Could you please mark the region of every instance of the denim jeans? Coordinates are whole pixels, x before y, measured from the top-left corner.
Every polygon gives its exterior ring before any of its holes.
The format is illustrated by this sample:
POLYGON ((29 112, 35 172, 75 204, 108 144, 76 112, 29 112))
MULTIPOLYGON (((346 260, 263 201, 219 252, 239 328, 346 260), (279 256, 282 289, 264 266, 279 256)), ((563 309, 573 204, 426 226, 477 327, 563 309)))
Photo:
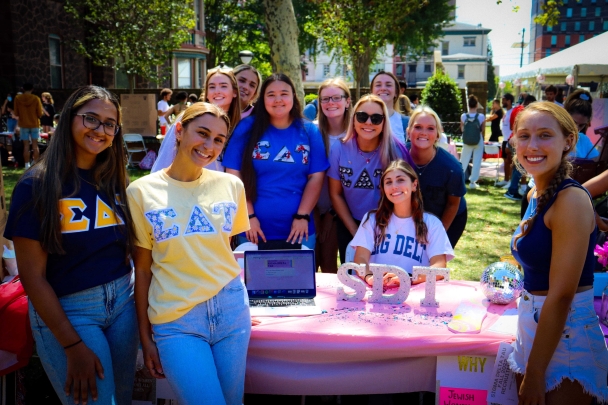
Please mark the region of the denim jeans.
MULTIPOLYGON (((90 394, 87 403, 98 405, 123 405, 131 404, 131 400, 135 371, 137 351, 139 343, 137 323, 133 295, 133 283, 132 272, 111 282, 59 298, 60 303, 69 320, 83 341, 98 357, 102 364, 105 378, 101 380, 97 377, 98 400, 93 402, 90 394)), ((74 403, 73 398, 66 396, 63 389, 67 373, 67 359, 63 348, 30 303, 29 314, 37 352, 51 383, 62 403, 66 405, 74 403)))
POLYGON ((471 154, 473 157, 473 166, 470 178, 469 177, 470 182, 476 182, 479 178, 481 165, 483 157, 484 147, 484 140, 481 136, 478 145, 463 145, 460 161, 464 172, 467 170, 469 163, 471 159, 471 154))
POLYGON ((515 168, 514 168, 512 172, 512 175, 508 191, 511 195, 514 195, 519 194, 519 184, 522 177, 522 175, 520 171, 515 168))
POLYGON ((251 323, 247 292, 239 276, 230 282, 214 297, 197 305, 184 315, 176 320, 168 323, 152 325, 153 336, 157 346, 164 374, 177 397, 179 405, 238 405, 242 404, 244 385, 247 351, 251 329, 251 323))

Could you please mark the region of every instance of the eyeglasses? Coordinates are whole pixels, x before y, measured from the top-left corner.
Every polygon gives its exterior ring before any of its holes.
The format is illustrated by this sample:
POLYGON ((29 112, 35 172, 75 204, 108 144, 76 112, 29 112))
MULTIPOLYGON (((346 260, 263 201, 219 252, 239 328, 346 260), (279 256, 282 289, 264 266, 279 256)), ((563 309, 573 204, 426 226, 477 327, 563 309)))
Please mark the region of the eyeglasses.
POLYGON ((384 119, 384 115, 382 114, 371 114, 371 115, 365 112, 356 112, 355 114, 356 120, 360 123, 366 123, 369 117, 370 119, 371 117, 371 123, 374 125, 378 125, 382 123, 384 119))
POLYGON ((87 128, 92 130, 96 130, 103 125, 103 129, 105 134, 110 136, 114 136, 120 131, 120 126, 116 124, 111 122, 107 122, 103 123, 98 119, 93 116, 86 114, 74 114, 82 117, 83 121, 83 125, 87 128))
POLYGON ((321 97, 320 98, 320 102, 323 104, 329 103, 330 101, 330 100, 336 103, 341 101, 343 98, 347 98, 347 96, 345 95, 333 95, 335 96, 321 97))

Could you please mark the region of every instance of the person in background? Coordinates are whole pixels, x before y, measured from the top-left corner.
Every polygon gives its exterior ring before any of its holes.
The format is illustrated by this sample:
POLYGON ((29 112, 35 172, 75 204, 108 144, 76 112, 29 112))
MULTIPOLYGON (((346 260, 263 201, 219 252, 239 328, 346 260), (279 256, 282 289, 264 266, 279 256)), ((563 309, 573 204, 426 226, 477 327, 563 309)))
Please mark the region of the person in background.
MULTIPOLYGON (((318 119, 313 122, 319 126, 328 158, 331 148, 345 137, 352 116, 350 106, 351 101, 349 87, 343 79, 339 78, 325 80, 320 86, 318 91, 321 109, 318 119)), ((315 224, 317 224, 317 241, 315 249, 317 263, 324 272, 337 273, 338 242, 337 225, 337 214, 332 207, 329 192, 329 178, 325 177, 322 190, 315 211, 315 224)))
POLYGON ((547 101, 552 102, 562 107, 564 107, 564 105, 556 100, 557 93, 557 89, 554 85, 550 85, 546 87, 545 92, 545 96, 547 101))
POLYGON ((492 108, 491 113, 487 120, 491 121, 491 135, 489 139, 490 142, 499 142, 499 137, 502 136, 501 125, 501 121, 504 114, 500 104, 500 100, 494 99, 492 103, 492 108))
POLYGON ((199 101, 199 97, 196 94, 192 93, 188 96, 188 106, 189 106, 199 101))
POLYGON ((405 81, 401 80, 399 83, 400 92, 399 95, 399 104, 400 110, 404 116, 410 117, 411 113, 413 108, 412 108, 410 99, 405 95, 405 91, 407 88, 407 84, 405 81))
POLYGON ((408 136, 411 141, 410 153, 415 164, 414 168, 418 177, 424 203, 425 211, 433 214, 440 219, 446 231, 452 247, 455 248, 466 226, 468 214, 466 201, 464 197, 466 190, 463 170, 458 160, 443 148, 437 146, 439 135, 443 130, 440 119, 433 109, 427 106, 420 106, 413 112, 408 129, 408 136))
POLYGON ((370 85, 371 93, 381 98, 386 105, 388 114, 387 119, 390 125, 392 134, 403 144, 405 144, 405 133, 409 121, 409 117, 402 115, 399 109, 399 83, 396 77, 393 73, 389 72, 379 71, 373 78, 370 85))
POLYGON ((461 162, 463 172, 466 172, 472 155, 473 161, 473 167, 471 172, 469 188, 474 189, 478 187, 477 181, 479 178, 484 149, 484 140, 485 114, 476 112, 479 104, 476 96, 470 94, 468 101, 468 112, 461 115, 460 129, 464 134, 465 125, 477 125, 480 133, 479 140, 477 145, 470 145, 464 144, 462 149, 460 162, 461 162), (472 124, 467 124, 468 121, 472 121, 472 124), (477 124, 473 121, 477 119, 477 124))
POLYGON ((513 344, 513 351, 508 358, 510 368, 517 378, 519 404, 591 404, 594 398, 599 404, 608 401, 608 387, 606 383, 608 352, 594 306, 593 287, 596 259, 594 255, 597 233, 591 196, 570 175, 572 168, 568 156, 577 143, 578 128, 565 109, 551 102, 538 102, 530 105, 521 113, 515 123, 514 132, 517 162, 534 178, 535 186, 528 195, 530 203, 523 220, 515 231, 511 244, 511 252, 524 271, 524 290, 518 302, 518 316, 516 340, 513 344))
POLYGON ((418 107, 419 103, 419 98, 418 94, 413 94, 408 98, 410 98, 411 106, 412 110, 413 110, 418 107))
POLYGON ((510 183, 512 169, 512 160, 511 149, 507 146, 509 145, 508 141, 512 132, 510 122, 510 118, 513 108, 514 98, 511 93, 505 93, 501 100, 504 113, 502 120, 502 133, 503 137, 502 146, 502 151, 504 171, 504 181, 498 182, 496 185, 507 189, 510 183))
POLYGON ((339 217, 338 228, 338 238, 340 259, 343 264, 346 260, 346 250, 349 243, 357 231, 359 225, 365 214, 376 207, 380 198, 380 177, 385 168, 393 161, 397 159, 403 159, 413 164, 408 151, 393 135, 390 124, 387 119, 388 115, 388 110, 384 101, 374 94, 361 97, 354 109, 354 116, 343 139, 332 146, 330 153, 330 168, 327 174, 329 178, 329 192, 333 207, 339 217))
POLYGON ((578 140, 575 149, 571 154, 572 157, 586 159, 597 159, 600 155, 598 150, 594 148, 593 144, 586 134, 588 128, 592 118, 593 110, 592 106, 593 100, 591 94, 587 91, 583 89, 577 89, 569 95, 564 106, 566 110, 571 116, 577 125, 579 131, 578 140))
POLYGON ((188 108, 176 125, 177 156, 169 167, 134 181, 128 188, 128 197, 136 232, 134 260, 135 268, 135 299, 144 363, 153 377, 167 379, 181 405, 213 404, 240 405, 243 397, 246 359, 251 323, 246 290, 240 278, 240 269, 230 247, 230 237, 249 228, 245 195, 242 182, 234 176, 206 169, 207 165, 219 156, 228 137, 229 119, 223 110, 211 103, 197 102, 188 108))
POLYGON ((43 113, 40 119, 41 124, 43 129, 43 132, 48 134, 53 126, 53 118, 55 114, 54 102, 50 93, 45 92, 41 94, 42 99, 43 113))
POLYGON ((169 125, 173 125, 174 122, 180 114, 184 112, 187 107, 188 93, 184 91, 177 92, 176 99, 177 103, 169 108, 163 115, 169 125), (173 119, 170 117, 174 117, 173 119))
POLYGON ((130 259, 134 235, 126 192, 128 177, 125 164, 126 155, 122 139, 120 106, 116 97, 104 88, 93 86, 84 86, 75 91, 65 103, 56 132, 45 153, 19 180, 12 195, 11 207, 4 236, 13 240, 21 280, 29 298, 29 316, 38 355, 54 389, 63 404, 131 404, 138 345, 137 325, 133 293, 133 276, 130 259))
POLYGON ((262 249, 297 247, 302 244, 313 250, 315 246, 315 225, 310 216, 317 203, 322 188, 325 172, 329 166, 321 134, 315 125, 302 119, 301 107, 292 80, 282 73, 275 73, 266 79, 261 86, 262 100, 257 104, 253 114, 240 122, 227 145, 223 162, 227 172, 242 178, 245 188, 251 229, 246 233, 247 240, 258 245, 262 249))
POLYGON ((241 119, 248 117, 253 112, 254 104, 258 99, 260 92, 260 86, 262 82, 261 74, 251 65, 244 64, 236 66, 233 70, 233 73, 237 80, 238 84, 241 107, 241 119))
POLYGON ((6 98, 2 106, 0 114, 7 119, 7 131, 12 133, 16 133, 15 132, 17 125, 17 119, 14 115, 14 101, 15 97, 13 93, 8 93, 6 98))
POLYGON ((309 121, 313 121, 317 119, 319 107, 318 109, 318 100, 317 98, 308 103, 304 108, 303 113, 303 117, 309 121))
POLYGON ((33 152, 33 161, 37 163, 39 156, 38 140, 40 139, 40 122, 39 118, 43 113, 42 104, 40 98, 32 93, 33 87, 33 83, 25 83, 23 86, 23 94, 19 95, 15 98, 14 109, 14 115, 18 117, 18 125, 20 129, 20 139, 23 145, 23 153, 26 170, 30 167, 30 143, 31 141, 33 152))
POLYGON ((157 113, 159 121, 159 124, 161 128, 161 134, 166 133, 166 129, 169 125, 164 115, 171 106, 169 105, 169 101, 173 93, 171 89, 165 88, 161 90, 160 99, 157 104, 157 113), (163 127, 165 128, 163 131, 163 127))
POLYGON ((557 94, 555 100, 559 103, 564 103, 564 93, 562 87, 558 88, 557 94))
MULTIPOLYGON (((415 170, 403 160, 397 160, 392 162, 384 172, 380 180, 381 197, 377 208, 366 214, 353 239, 352 244, 356 249, 354 262, 361 264, 382 264, 398 266, 412 275, 414 266, 446 268, 448 261, 454 258, 454 252, 441 221, 436 216, 424 212, 423 201, 415 170), (411 249, 404 247, 412 245, 411 249)), ((383 285, 388 288, 400 286, 399 279, 394 273, 386 273, 383 278, 383 285)), ((364 275, 364 279, 369 285, 373 285, 372 273, 364 275)), ((426 275, 412 280, 412 285, 426 281, 426 275)))

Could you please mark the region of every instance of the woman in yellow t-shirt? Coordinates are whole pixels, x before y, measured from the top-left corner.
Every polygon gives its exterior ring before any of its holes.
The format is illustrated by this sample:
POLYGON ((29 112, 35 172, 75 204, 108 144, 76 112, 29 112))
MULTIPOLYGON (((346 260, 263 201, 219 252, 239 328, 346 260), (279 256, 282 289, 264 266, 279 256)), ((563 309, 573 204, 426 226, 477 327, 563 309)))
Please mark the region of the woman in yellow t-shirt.
POLYGON ((181 121, 176 123, 177 154, 171 166, 132 182, 127 191, 135 226, 136 246, 134 257, 136 275, 135 296, 141 342, 146 366, 155 378, 167 378, 181 405, 197 404, 241 404, 243 394, 246 356, 251 324, 246 291, 240 277, 240 269, 230 249, 229 237, 249 229, 243 183, 235 176, 206 169, 222 151, 229 132, 229 118, 219 107, 206 103, 195 103, 185 111, 181 121))

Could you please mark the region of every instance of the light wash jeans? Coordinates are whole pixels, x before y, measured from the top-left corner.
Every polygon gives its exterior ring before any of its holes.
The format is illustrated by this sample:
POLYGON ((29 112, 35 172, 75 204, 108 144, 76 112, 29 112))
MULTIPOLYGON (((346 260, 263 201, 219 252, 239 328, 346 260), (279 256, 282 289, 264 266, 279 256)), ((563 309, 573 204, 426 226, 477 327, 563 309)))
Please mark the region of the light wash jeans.
POLYGON ((479 178, 480 170, 483 156, 484 148, 484 140, 482 135, 478 144, 474 146, 464 144, 461 152, 460 161, 464 172, 466 172, 469 163, 471 159, 471 155, 473 155, 473 166, 470 178, 469 177, 470 182, 476 182, 479 178))
POLYGON ((214 297, 197 305, 179 319, 168 323, 152 325, 153 336, 157 346, 163 370, 169 384, 177 396, 179 405, 241 405, 243 400, 246 359, 251 329, 251 323, 247 292, 239 276, 230 282, 214 297))
MULTIPOLYGON (((97 378, 98 400, 94 402, 89 394, 87 403, 98 405, 124 405, 131 404, 132 393, 139 339, 133 295, 133 274, 130 273, 111 282, 59 298, 60 303, 69 320, 83 341, 98 357, 104 369, 104 380, 97 378)), ((73 397, 65 395, 63 388, 66 380, 67 370, 67 359, 63 348, 30 303, 29 314, 37 352, 56 393, 64 405, 74 404, 73 397)))

